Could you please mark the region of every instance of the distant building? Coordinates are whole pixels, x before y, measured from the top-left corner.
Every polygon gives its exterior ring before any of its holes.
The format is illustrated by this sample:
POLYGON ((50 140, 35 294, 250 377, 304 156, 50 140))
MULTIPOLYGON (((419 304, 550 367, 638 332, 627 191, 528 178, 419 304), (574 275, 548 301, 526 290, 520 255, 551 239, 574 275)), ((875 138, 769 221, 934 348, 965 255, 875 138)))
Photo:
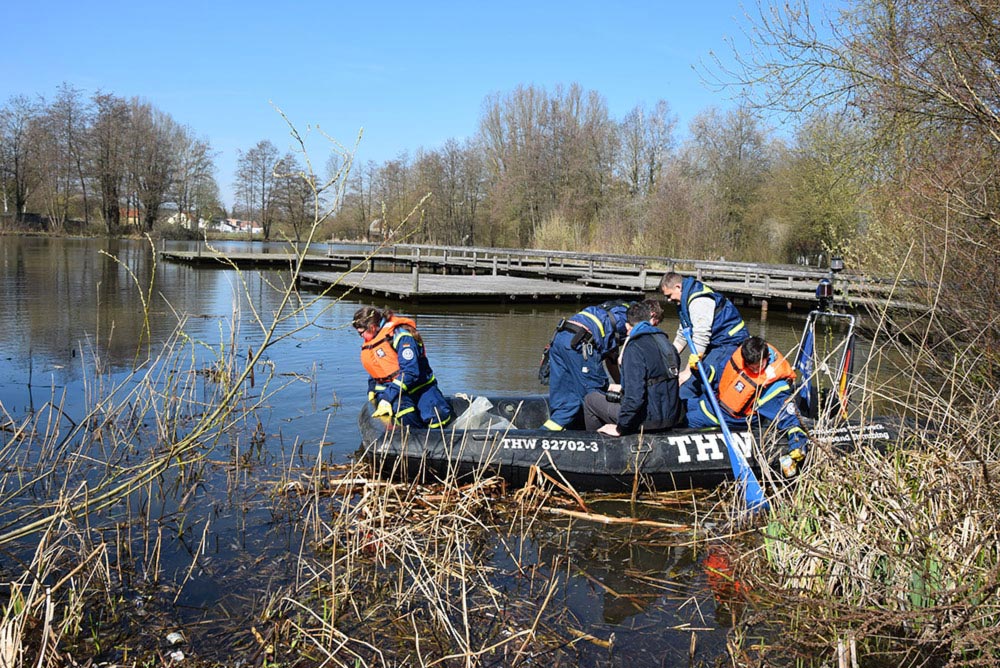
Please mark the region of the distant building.
POLYGON ((218 226, 219 231, 236 234, 241 234, 258 235, 263 233, 263 228, 253 221, 249 221, 232 218, 228 218, 219 221, 218 226))
POLYGON ((138 226, 141 221, 141 210, 133 208, 119 207, 120 215, 120 223, 124 225, 133 225, 138 226))
MULTIPOLYGON (((173 213, 166 218, 167 224, 183 227, 187 229, 192 229, 191 219, 187 213, 178 211, 173 213)), ((201 227, 200 223, 198 227, 201 227)))
MULTIPOLYGON (((243 220, 232 218, 207 220, 199 217, 196 227, 200 230, 215 231, 227 234, 261 235, 263 231, 262 227, 253 221, 243 220)), ((175 212, 165 220, 168 224, 181 226, 190 229, 195 229, 193 218, 184 212, 175 212)))

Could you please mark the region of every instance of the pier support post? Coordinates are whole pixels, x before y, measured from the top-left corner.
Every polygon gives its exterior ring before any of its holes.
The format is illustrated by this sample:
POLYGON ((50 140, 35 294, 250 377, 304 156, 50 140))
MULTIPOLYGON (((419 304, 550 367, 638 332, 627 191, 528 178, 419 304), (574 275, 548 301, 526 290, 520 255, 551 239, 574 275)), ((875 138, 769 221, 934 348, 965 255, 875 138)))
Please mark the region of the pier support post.
POLYGON ((415 294, 419 292, 419 267, 418 263, 414 263, 411 270, 412 276, 412 292, 415 294))
POLYGON ((492 276, 497 276, 498 274, 498 259, 495 255, 493 258, 492 276))
POLYGON ((648 268, 644 267, 640 269, 639 276, 639 286, 640 290, 645 291, 646 289, 647 269, 648 268))
POLYGON ((768 308, 768 299, 762 299, 761 304, 761 309, 760 322, 766 322, 767 318, 768 308))

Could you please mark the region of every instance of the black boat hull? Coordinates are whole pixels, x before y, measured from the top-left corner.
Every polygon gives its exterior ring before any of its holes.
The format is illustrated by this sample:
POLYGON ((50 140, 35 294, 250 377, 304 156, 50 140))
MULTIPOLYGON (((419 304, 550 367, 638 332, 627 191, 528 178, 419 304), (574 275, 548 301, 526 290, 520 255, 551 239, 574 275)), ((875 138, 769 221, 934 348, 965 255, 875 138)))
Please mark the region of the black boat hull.
MULTIPOLYGON (((393 428, 384 420, 371 417, 372 408, 366 404, 358 418, 363 440, 363 456, 375 465, 382 476, 432 480, 455 474, 464 479, 476 474, 498 474, 511 486, 523 486, 538 470, 581 491, 627 492, 636 487, 661 491, 713 487, 734 477, 727 446, 720 431, 681 429, 616 437, 583 431, 552 432, 541 428, 548 416, 547 397, 539 395, 486 397, 490 409, 478 415, 474 425, 463 429, 463 419, 455 426, 432 430, 393 428)), ((752 463, 764 460, 773 468, 783 447, 743 428, 732 431, 734 443, 752 463)), ((844 450, 860 442, 885 442, 894 437, 893 430, 883 425, 876 427, 842 427, 832 440, 844 450)), ((469 410, 471 401, 465 396, 450 398, 458 416, 469 410)), ((760 466, 754 466, 755 473, 760 474, 760 466)))

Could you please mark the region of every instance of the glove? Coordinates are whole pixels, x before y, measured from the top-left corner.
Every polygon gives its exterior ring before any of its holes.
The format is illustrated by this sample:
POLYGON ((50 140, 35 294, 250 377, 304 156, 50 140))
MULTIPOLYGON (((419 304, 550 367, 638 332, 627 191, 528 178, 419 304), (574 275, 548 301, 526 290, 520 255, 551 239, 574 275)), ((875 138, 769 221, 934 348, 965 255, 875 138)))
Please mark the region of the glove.
POLYGON ((788 443, 788 455, 797 462, 801 462, 805 458, 808 442, 808 438, 805 432, 799 428, 792 428, 787 435, 788 443))
POLYGON ((373 406, 376 405, 376 395, 374 391, 369 391, 367 397, 368 395, 368 400, 373 406))
POLYGON ((392 406, 388 401, 384 400, 380 400, 376 409, 372 414, 372 417, 379 417, 383 416, 390 417, 393 415, 393 411, 392 406))
POLYGON ((697 365, 701 358, 699 354, 694 353, 689 356, 688 361, 688 366, 693 370, 697 369, 697 365))

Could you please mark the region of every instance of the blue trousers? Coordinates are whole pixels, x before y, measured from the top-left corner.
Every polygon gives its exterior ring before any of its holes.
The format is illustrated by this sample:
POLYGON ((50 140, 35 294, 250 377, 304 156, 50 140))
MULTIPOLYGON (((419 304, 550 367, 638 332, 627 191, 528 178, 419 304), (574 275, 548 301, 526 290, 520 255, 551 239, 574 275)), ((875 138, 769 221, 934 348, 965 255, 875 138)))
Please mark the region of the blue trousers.
POLYGON ((570 343, 574 335, 568 331, 561 331, 555 335, 550 350, 550 371, 549 402, 550 420, 565 428, 577 419, 582 410, 584 396, 592 391, 603 390, 607 384, 607 376, 604 370, 599 353, 595 352, 585 357, 582 350, 571 348, 570 343))

